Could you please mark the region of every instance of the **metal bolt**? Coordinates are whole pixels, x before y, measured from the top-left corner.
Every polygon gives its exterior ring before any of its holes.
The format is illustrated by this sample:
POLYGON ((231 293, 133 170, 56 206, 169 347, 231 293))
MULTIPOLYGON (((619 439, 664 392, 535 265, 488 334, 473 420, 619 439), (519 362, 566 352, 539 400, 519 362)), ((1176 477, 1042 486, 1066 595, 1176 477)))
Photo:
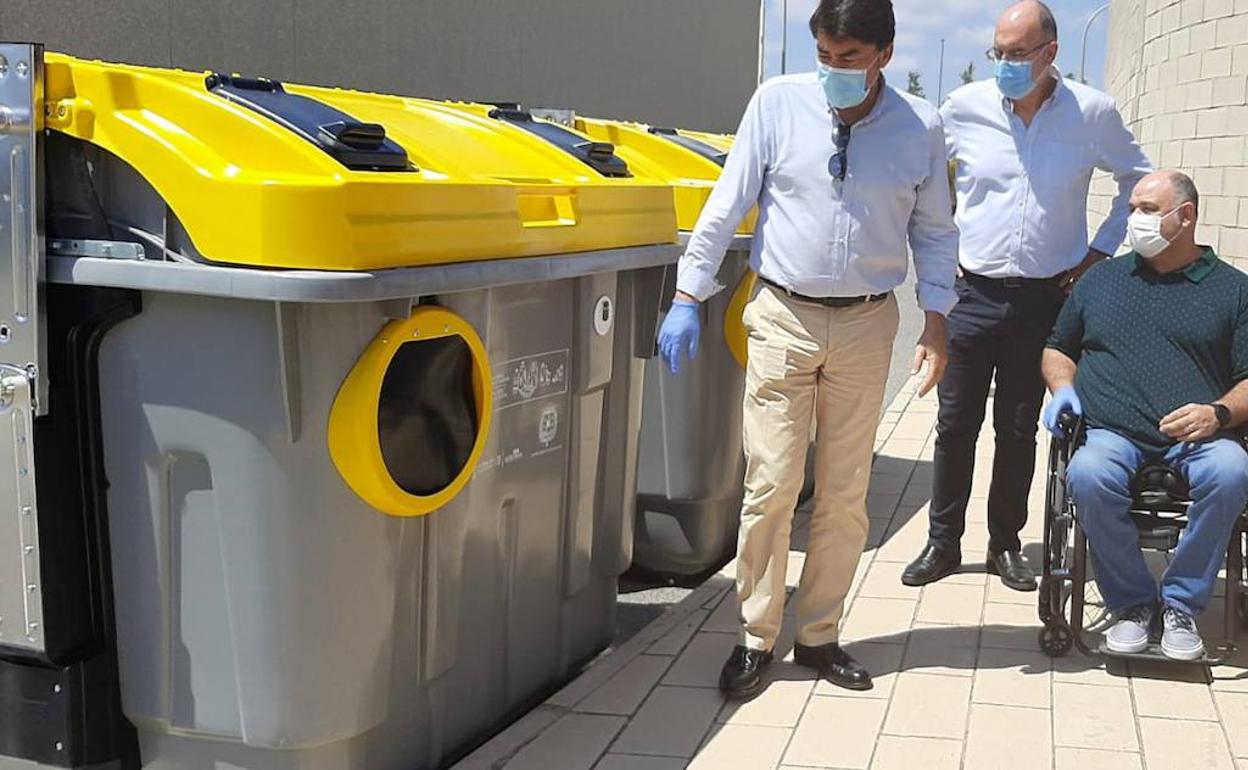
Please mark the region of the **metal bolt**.
POLYGON ((53 692, 59 694, 62 690, 62 686, 59 684, 54 684, 53 688, 53 692))
POLYGON ((15 69, 18 76, 24 78, 29 74, 29 64, 23 60, 18 62, 15 69))
POLYGON ((60 104, 58 107, 57 113, 59 117, 64 118, 67 114, 68 111, 66 106, 64 104, 60 104))
POLYGON ((55 750, 58 752, 62 752, 64 749, 64 744, 58 740, 55 744, 55 750))
POLYGON ((8 325, 0 325, 0 344, 6 344, 10 341, 12 332, 8 325))
POLYGON ((24 552, 28 555, 33 553, 36 547, 32 545, 26 545, 24 548, 24 552))
POLYGON ((8 63, 7 58, 0 54, 0 79, 4 78, 7 75, 9 67, 8 63))
POLYGON ((36 591, 37 589, 37 585, 32 583, 27 585, 27 587, 28 591, 32 593, 36 591))
POLYGON ((29 516, 32 514, 33 510, 31 506, 23 506, 21 510, 23 516, 29 516))

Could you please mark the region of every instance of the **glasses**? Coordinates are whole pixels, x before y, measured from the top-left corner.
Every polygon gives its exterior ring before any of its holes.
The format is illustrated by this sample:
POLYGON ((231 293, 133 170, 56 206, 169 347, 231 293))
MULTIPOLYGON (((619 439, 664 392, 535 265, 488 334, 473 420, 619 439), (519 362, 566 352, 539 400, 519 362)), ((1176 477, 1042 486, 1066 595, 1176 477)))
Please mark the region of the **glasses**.
POLYGON ((985 53, 988 60, 994 64, 1007 60, 1021 62, 1028 60, 1031 56, 1049 45, 1054 41, 1050 40, 1028 51, 1016 54, 1012 53, 1008 54, 999 50, 995 47, 988 49, 985 53))
POLYGON ((844 181, 847 173, 848 163, 848 147, 852 128, 846 124, 837 124, 832 138, 836 147, 836 151, 829 162, 829 173, 838 181, 844 181))

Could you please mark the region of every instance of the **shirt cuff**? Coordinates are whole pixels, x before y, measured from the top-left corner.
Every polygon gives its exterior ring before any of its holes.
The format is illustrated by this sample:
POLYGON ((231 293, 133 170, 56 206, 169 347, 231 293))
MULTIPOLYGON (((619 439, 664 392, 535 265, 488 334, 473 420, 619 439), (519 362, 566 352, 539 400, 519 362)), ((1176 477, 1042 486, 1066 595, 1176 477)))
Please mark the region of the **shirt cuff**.
POLYGON ((935 312, 947 317, 959 301, 956 291, 952 288, 926 283, 918 283, 916 290, 918 302, 921 309, 926 312, 935 312))
POLYGON ((696 298, 700 301, 705 301, 724 289, 724 285, 718 282, 715 276, 707 273, 694 266, 690 266, 678 268, 678 274, 676 287, 678 291, 696 298))

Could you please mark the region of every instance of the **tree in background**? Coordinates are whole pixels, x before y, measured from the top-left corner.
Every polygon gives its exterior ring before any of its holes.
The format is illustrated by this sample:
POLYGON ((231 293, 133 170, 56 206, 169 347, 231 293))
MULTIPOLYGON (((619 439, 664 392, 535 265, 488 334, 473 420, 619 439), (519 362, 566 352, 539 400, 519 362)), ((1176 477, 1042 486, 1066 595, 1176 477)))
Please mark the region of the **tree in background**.
POLYGON ((967 68, 960 73, 959 77, 964 85, 974 82, 975 76, 975 65, 973 61, 968 63, 967 68))
POLYGON ((925 98, 925 92, 921 83, 921 74, 917 71, 908 71, 908 84, 906 89, 909 94, 921 98, 925 98))

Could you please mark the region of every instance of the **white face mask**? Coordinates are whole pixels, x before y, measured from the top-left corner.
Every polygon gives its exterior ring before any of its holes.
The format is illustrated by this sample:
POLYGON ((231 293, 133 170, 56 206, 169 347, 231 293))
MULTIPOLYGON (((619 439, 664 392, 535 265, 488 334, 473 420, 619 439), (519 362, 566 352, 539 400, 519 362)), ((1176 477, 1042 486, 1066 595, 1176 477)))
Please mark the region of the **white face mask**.
POLYGON ((1161 231, 1162 221, 1177 211, 1179 206, 1166 214, 1162 215, 1137 211, 1131 214, 1128 221, 1128 239, 1133 250, 1146 259, 1152 259, 1158 256, 1171 245, 1171 241, 1162 236, 1161 231))

